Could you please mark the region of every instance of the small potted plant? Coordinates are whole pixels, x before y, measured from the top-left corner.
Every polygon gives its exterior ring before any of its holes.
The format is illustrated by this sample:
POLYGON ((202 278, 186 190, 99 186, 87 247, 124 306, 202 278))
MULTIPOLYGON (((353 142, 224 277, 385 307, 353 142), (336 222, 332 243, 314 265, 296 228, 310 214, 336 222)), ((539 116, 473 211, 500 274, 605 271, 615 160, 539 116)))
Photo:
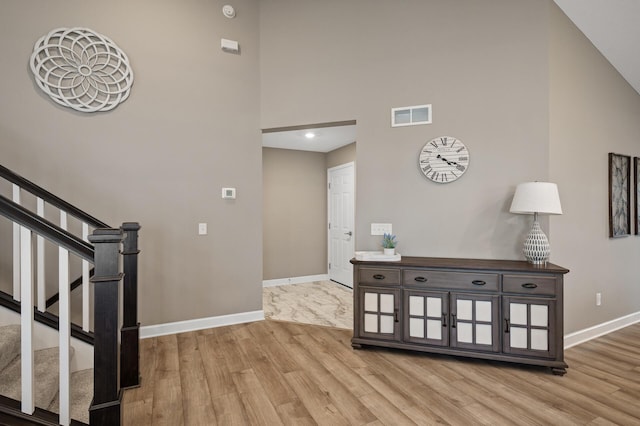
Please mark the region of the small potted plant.
POLYGON ((382 242, 383 250, 385 255, 395 255, 395 249, 397 245, 397 243, 396 236, 391 234, 385 233, 384 233, 382 242))

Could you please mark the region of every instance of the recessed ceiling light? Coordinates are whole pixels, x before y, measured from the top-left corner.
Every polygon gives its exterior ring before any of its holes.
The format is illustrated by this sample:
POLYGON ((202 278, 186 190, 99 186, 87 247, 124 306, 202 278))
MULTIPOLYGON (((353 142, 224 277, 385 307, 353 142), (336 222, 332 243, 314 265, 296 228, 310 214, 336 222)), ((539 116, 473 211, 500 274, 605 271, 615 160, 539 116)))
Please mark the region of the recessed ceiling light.
POLYGON ((311 132, 307 132, 305 135, 306 138, 308 139, 312 139, 316 136, 315 133, 311 132))

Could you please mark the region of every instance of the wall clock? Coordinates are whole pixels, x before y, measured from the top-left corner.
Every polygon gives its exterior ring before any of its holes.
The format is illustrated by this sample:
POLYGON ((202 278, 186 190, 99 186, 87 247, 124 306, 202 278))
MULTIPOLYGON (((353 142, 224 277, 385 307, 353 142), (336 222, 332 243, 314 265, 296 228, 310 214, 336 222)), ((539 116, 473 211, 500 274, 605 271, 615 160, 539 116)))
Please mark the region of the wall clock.
POLYGON ((419 155, 419 167, 423 174, 429 179, 438 183, 450 183, 455 181, 461 177, 467 170, 469 163, 469 152, 465 145, 458 139, 448 136, 442 136, 433 139, 425 144, 419 155))

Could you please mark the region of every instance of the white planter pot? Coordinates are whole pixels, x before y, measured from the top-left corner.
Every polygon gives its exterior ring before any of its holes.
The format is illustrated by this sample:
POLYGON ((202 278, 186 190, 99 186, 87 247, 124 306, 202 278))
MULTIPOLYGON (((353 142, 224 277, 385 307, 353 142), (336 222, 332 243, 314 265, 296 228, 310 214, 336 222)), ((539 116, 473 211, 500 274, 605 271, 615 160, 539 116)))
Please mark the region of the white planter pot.
POLYGON ((385 248, 383 249, 384 255, 395 255, 395 248, 385 248))

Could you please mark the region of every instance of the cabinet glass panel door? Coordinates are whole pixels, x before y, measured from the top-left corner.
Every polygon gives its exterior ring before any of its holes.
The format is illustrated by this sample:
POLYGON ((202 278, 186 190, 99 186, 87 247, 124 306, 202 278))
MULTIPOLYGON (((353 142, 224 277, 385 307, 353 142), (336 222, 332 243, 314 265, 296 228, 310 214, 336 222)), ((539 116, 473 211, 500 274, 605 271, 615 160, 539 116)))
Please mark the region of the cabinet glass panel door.
POLYGON ((554 322, 555 300, 553 299, 518 297, 512 297, 504 296, 503 301, 503 307, 505 318, 503 352, 544 357, 552 357, 554 340, 552 334, 551 324, 554 322))
POLYGON ((451 293, 451 346, 495 352, 499 352, 499 320, 498 316, 499 296, 495 295, 488 295, 451 293))
POLYGON ((399 310, 399 290, 374 287, 358 287, 362 315, 360 325, 360 335, 362 336, 396 340, 399 338, 399 324, 398 320, 399 310))
POLYGON ((442 346, 447 346, 449 341, 448 324, 448 312, 449 298, 447 292, 437 292, 406 290, 404 292, 404 323, 409 325, 405 327, 403 340, 418 343, 442 346))

